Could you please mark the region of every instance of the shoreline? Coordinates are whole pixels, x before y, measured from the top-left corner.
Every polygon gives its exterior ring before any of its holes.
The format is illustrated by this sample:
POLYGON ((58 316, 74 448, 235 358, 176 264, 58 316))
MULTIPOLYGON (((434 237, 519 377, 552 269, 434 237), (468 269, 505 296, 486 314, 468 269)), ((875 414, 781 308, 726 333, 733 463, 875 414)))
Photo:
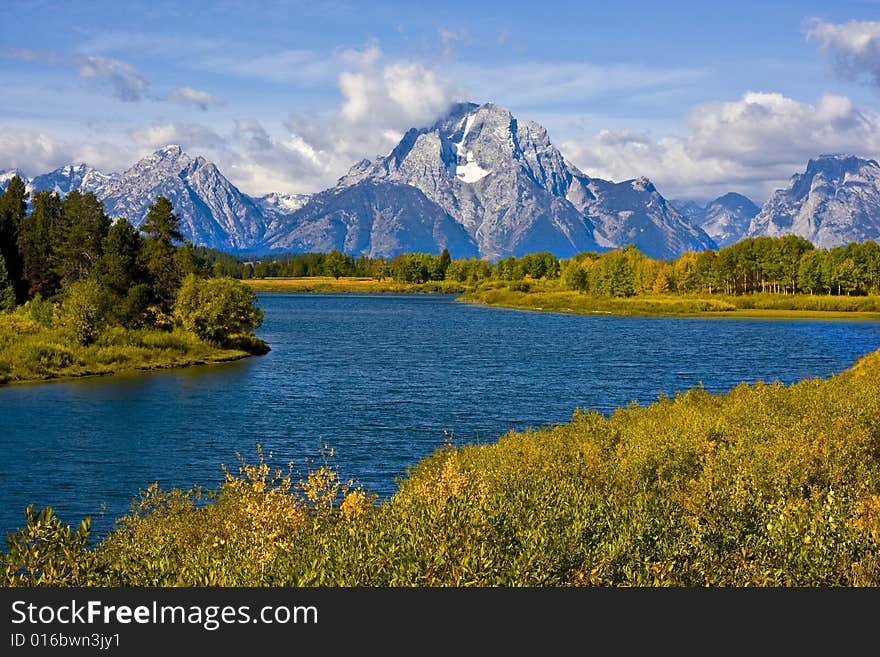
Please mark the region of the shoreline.
POLYGON ((135 366, 103 371, 93 371, 87 370, 80 374, 49 374, 43 377, 12 379, 5 381, 0 380, 0 387, 33 385, 117 376, 134 375, 190 368, 202 366, 221 365, 242 360, 260 354, 254 354, 239 350, 220 350, 217 355, 176 362, 164 361, 141 366, 135 366))
POLYGON ((667 319, 697 319, 728 320, 732 319, 778 321, 783 320, 842 321, 880 321, 880 312, 852 311, 788 310, 770 309, 740 309, 725 311, 661 312, 653 312, 597 310, 562 308, 546 308, 539 306, 519 305, 500 303, 490 303, 483 300, 470 298, 462 294, 456 301, 486 307, 531 312, 538 312, 562 314, 622 317, 651 317, 667 319))
MULTIPOLYGON (((350 293, 373 294, 458 294, 455 301, 488 307, 537 312, 550 312, 566 314, 679 318, 781 320, 880 321, 880 311, 761 308, 738 308, 723 299, 713 297, 639 296, 626 299, 608 299, 588 296, 572 291, 553 290, 529 292, 516 292, 503 288, 475 290, 461 283, 446 281, 437 281, 420 284, 361 278, 300 277, 291 278, 243 279, 244 283, 255 292, 268 294, 291 293, 336 294, 350 293)), ((773 299, 748 296, 743 301, 760 303, 773 299)), ((841 297, 829 297, 836 300, 841 297)))

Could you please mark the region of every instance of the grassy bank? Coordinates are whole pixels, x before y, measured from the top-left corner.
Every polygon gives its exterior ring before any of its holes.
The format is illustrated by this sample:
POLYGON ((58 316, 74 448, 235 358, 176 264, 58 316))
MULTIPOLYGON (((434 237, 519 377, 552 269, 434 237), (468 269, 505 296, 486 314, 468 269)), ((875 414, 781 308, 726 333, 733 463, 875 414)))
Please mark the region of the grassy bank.
POLYGON ((337 278, 329 277, 302 277, 298 278, 282 278, 242 279, 244 283, 256 293, 301 293, 306 292, 329 293, 462 293, 466 289, 463 284, 452 281, 432 281, 425 283, 409 283, 397 282, 389 279, 377 280, 370 278, 344 277, 337 278))
POLYGON ((723 586, 880 586, 880 351, 859 361, 851 370, 824 380, 812 379, 789 385, 742 384, 723 396, 694 389, 649 405, 620 408, 609 417, 586 410, 576 412, 568 424, 503 435, 495 445, 444 445, 409 471, 390 500, 377 503, 369 493, 342 479, 330 460, 300 479, 258 455, 227 471, 224 485, 206 500, 200 491, 145 490, 106 540, 91 546, 86 522, 77 530, 66 529, 50 511, 28 513, 28 526, 9 542, 2 566, 6 584, 121 586, 186 585, 303 586, 723 586))
POLYGON ((80 344, 61 329, 47 327, 21 313, 11 314, 0 314, 0 384, 25 382, 171 368, 235 360, 265 351, 265 345, 251 336, 241 336, 233 348, 222 348, 200 339, 192 333, 178 329, 171 331, 112 327, 103 332, 94 342, 86 346, 80 344))
POLYGON ((512 289, 508 286, 484 286, 461 295, 460 301, 515 309, 582 314, 603 314, 648 316, 780 319, 836 319, 880 321, 880 296, 859 297, 761 294, 734 296, 723 295, 701 296, 669 295, 643 295, 623 298, 597 297, 538 284, 527 291, 512 289))

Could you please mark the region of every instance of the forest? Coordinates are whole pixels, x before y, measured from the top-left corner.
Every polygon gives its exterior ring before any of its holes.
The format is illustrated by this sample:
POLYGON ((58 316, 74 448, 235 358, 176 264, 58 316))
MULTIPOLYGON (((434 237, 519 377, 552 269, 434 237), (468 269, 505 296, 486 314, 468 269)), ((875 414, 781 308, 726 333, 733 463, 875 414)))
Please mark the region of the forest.
POLYGON ((227 359, 266 352, 269 346, 252 335, 263 319, 254 293, 232 277, 215 277, 211 265, 181 234, 179 220, 168 198, 158 197, 139 230, 123 218, 113 222, 93 193, 71 192, 63 198, 50 191, 34 192, 29 209, 25 184, 15 176, 0 197, 0 383, 62 376, 105 373, 130 368, 151 368, 227 359))
POLYGON ((326 253, 291 254, 242 258, 204 250, 204 256, 219 273, 246 279, 278 277, 361 277, 410 283, 447 280, 471 285, 492 281, 558 280, 562 288, 599 296, 622 297, 650 294, 715 294, 738 295, 760 293, 853 296, 875 294, 880 288, 880 246, 872 240, 829 249, 817 249, 805 239, 796 236, 748 238, 718 251, 688 252, 671 261, 648 258, 632 246, 601 253, 591 252, 560 259, 547 251, 503 258, 493 262, 482 259, 451 259, 445 248, 440 254, 410 253, 388 259, 346 255, 336 250, 326 253))

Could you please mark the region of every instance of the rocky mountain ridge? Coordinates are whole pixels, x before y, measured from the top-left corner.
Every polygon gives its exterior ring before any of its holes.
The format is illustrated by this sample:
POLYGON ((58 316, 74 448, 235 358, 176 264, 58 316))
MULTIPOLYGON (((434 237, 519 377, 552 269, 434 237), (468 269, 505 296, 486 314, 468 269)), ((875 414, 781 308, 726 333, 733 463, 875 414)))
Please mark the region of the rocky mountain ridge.
MULTIPOLYGON (((805 172, 793 176, 788 187, 777 191, 761 208, 741 194, 729 193, 707 204, 666 200, 647 177, 615 182, 589 176, 570 163, 551 142, 546 129, 532 121, 522 123, 505 108, 492 104, 460 103, 430 127, 409 130, 389 155, 358 162, 333 187, 311 195, 269 194, 256 198, 243 194, 206 158, 189 156, 179 145, 168 145, 147 156, 122 173, 105 173, 84 164, 69 165, 25 181, 28 191, 48 189, 63 195, 74 189, 95 193, 112 217, 124 216, 137 227, 158 195, 168 196, 181 219, 183 234, 194 243, 234 252, 323 251, 338 249, 349 254, 391 257, 403 252, 449 250, 453 257, 482 257, 490 259, 548 250, 563 258, 584 251, 600 251, 632 244, 651 257, 671 259, 683 252, 720 248, 748 236, 798 234, 822 247, 880 238, 880 167, 875 160, 827 154, 810 161, 805 172)), ((20 171, 0 171, 0 190, 20 171)))

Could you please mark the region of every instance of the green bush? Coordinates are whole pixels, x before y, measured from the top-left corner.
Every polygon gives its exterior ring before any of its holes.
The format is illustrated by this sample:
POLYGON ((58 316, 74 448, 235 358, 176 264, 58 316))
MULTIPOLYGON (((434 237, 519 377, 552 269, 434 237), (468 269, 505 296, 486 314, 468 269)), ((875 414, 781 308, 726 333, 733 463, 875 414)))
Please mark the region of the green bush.
POLYGON ((94 280, 85 280, 72 283, 65 292, 60 315, 60 324, 72 337, 78 344, 85 345, 93 343, 108 324, 109 296, 107 291, 94 280))
POLYGON ((184 280, 178 293, 174 309, 174 317, 179 325, 203 339, 222 345, 234 334, 248 334, 261 325, 264 312, 256 307, 256 295, 252 290, 237 280, 232 278, 202 279, 190 274, 184 280))
POLYGON ((39 341, 25 343, 16 351, 24 365, 40 373, 48 373, 71 366, 75 361, 74 353, 63 345, 39 341))
POLYGON ((57 309, 55 304, 45 299, 38 293, 36 296, 24 304, 24 309, 28 316, 42 326, 49 328, 53 326, 55 319, 57 309))

